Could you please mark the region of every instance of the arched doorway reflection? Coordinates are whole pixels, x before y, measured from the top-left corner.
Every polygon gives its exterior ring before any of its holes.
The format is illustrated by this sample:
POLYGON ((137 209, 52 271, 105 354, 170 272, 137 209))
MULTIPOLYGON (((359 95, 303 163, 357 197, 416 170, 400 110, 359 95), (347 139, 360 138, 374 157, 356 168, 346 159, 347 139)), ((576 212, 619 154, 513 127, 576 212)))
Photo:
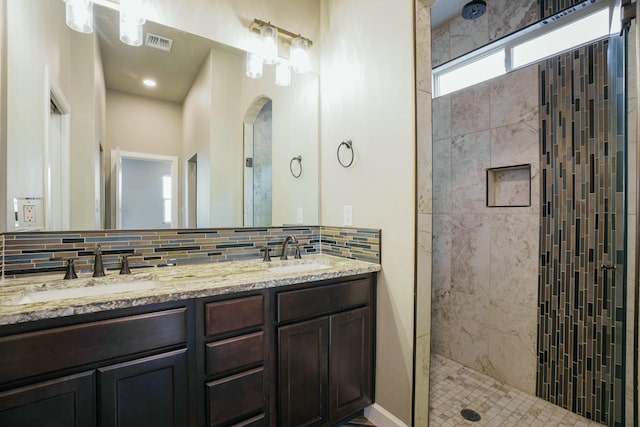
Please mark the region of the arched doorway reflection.
POLYGON ((266 97, 259 97, 253 103, 247 112, 244 121, 244 156, 245 160, 244 173, 244 226, 262 227, 261 226, 272 226, 272 100, 266 97))

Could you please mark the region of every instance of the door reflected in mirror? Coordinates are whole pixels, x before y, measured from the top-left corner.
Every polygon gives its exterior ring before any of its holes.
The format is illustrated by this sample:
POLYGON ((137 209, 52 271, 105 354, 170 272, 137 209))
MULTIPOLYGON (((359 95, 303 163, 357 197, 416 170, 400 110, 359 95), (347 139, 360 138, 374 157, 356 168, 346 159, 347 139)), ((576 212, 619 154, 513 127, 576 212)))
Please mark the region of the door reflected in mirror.
POLYGON ((6 231, 29 230, 85 230, 105 228, 161 228, 161 224, 177 227, 232 227, 295 224, 304 212, 304 224, 318 224, 318 119, 319 97, 318 77, 315 73, 295 74, 290 88, 275 85, 275 66, 265 66, 263 78, 256 80, 245 76, 244 51, 148 21, 144 26, 144 34, 172 40, 170 52, 149 46, 132 47, 119 42, 117 11, 94 4, 94 33, 81 35, 65 26, 64 2, 57 0, 9 0, 5 2, 7 21, 7 219, 6 231), (165 208, 158 208, 160 221, 145 214, 131 223, 120 215, 125 213, 117 168, 112 151, 177 158, 171 186, 175 188, 170 215, 165 208), (43 223, 22 229, 15 222, 14 200, 43 199, 43 223), (305 158, 305 172, 299 180, 289 174, 289 159, 300 154, 305 158), (248 126, 255 137, 249 150, 246 137, 248 126), (155 79, 155 87, 142 85, 144 79, 155 79), (59 107, 59 113, 50 113, 49 104, 59 107), (246 167, 247 157, 253 160, 253 168, 246 167))

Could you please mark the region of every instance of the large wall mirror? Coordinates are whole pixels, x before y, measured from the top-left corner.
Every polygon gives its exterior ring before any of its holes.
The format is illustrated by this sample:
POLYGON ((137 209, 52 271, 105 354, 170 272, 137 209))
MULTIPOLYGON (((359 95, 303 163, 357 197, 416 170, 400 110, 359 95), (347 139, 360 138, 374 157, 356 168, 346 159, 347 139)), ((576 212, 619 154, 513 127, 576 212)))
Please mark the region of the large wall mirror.
POLYGON ((318 133, 319 88, 317 73, 294 74, 290 87, 275 85, 275 67, 266 65, 261 80, 245 76, 245 53, 240 49, 149 21, 144 24, 144 45, 135 48, 120 42, 118 10, 94 4, 94 32, 87 35, 73 31, 65 25, 65 3, 61 0, 5 0, 6 28, 6 159, 6 225, 0 231, 48 231, 65 230, 264 226, 301 223, 319 224, 318 133), (155 81, 155 87, 144 86, 146 78, 155 81), (294 164, 296 173, 291 173, 291 160, 294 164))

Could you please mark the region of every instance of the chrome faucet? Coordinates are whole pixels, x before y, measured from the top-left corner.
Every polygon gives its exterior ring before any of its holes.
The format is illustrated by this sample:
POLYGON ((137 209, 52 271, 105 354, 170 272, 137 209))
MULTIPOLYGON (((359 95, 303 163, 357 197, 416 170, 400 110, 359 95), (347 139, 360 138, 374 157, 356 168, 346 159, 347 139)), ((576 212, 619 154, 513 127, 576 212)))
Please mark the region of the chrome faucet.
POLYGON ((101 246, 98 244, 94 253, 95 254, 94 261, 94 268, 93 277, 101 277, 105 276, 104 265, 103 266, 102 253, 101 246))
MULTIPOLYGON (((298 242, 295 236, 291 235, 289 235, 284 239, 282 247, 282 254, 280 259, 283 260, 287 260, 288 258, 288 247, 290 243, 293 245, 298 246, 298 242)), ((296 252, 296 258, 300 258, 299 251, 298 249, 296 252)))

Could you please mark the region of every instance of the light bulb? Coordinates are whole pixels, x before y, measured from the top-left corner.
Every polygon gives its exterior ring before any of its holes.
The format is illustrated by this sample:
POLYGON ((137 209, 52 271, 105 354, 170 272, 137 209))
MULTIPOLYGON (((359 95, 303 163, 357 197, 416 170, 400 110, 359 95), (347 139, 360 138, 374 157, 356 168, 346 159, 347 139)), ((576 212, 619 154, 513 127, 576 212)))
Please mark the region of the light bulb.
POLYGON ((258 53, 252 52, 247 52, 246 59, 246 75, 251 78, 261 78, 263 74, 263 60, 262 56, 258 53))
POLYGON ((66 24, 73 30, 83 33, 91 33, 93 30, 93 4, 91 0, 66 0, 66 24))
POLYGON ((121 0, 120 5, 120 40, 124 43, 131 46, 140 46, 143 42, 143 27, 145 20, 142 14, 142 8, 140 2, 136 0, 121 0))
POLYGON ((266 64, 275 64, 278 60, 278 30, 274 27, 269 25, 265 25, 260 29, 260 33, 262 45, 262 56, 266 64))
POLYGON ((308 42, 305 38, 298 37, 293 39, 291 45, 291 52, 290 56, 291 60, 291 64, 295 72, 300 73, 304 73, 310 71, 310 64, 308 50, 308 42))
POLYGON ((290 86, 291 82, 291 69, 290 65, 286 62, 282 61, 277 64, 276 69, 276 85, 281 86, 290 86))

